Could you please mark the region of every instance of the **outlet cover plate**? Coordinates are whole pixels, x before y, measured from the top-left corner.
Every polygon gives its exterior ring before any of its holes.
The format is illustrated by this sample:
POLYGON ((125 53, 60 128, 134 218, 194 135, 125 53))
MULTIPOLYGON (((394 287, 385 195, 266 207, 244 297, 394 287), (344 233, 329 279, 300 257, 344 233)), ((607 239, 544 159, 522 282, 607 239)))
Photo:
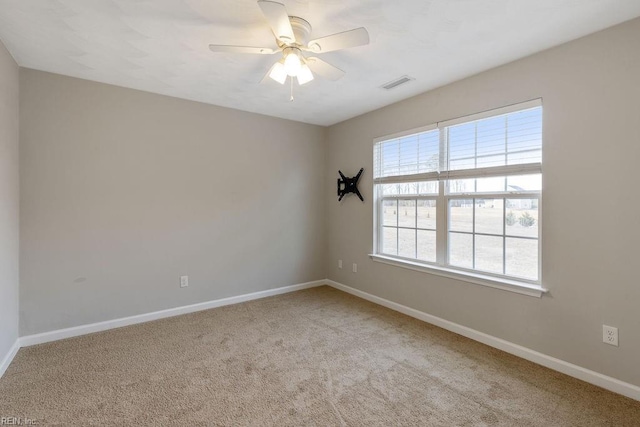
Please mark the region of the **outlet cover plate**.
POLYGON ((610 345, 618 347, 618 328, 610 326, 604 325, 603 326, 603 342, 610 345))

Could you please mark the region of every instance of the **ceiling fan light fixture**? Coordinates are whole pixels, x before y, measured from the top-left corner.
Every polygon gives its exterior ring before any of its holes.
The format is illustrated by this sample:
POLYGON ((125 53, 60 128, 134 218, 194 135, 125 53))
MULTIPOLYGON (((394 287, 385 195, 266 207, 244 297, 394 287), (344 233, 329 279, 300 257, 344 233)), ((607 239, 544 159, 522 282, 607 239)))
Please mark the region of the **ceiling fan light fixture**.
POLYGON ((282 62, 277 62, 272 68, 269 77, 277 82, 281 84, 284 84, 288 75, 282 62))
POLYGON ((299 85, 303 85, 309 82, 314 79, 313 73, 311 71, 307 64, 303 64, 301 67, 297 77, 299 85))
POLYGON ((284 50, 285 59, 284 60, 284 68, 288 76, 294 77, 298 75, 302 66, 302 63, 300 58, 298 49, 288 48, 284 50))

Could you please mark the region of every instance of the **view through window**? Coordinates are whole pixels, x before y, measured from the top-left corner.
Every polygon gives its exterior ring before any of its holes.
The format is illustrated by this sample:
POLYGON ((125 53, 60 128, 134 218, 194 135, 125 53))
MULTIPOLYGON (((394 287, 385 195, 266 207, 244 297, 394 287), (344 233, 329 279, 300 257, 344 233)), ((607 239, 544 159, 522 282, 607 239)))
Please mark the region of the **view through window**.
POLYGON ((540 237, 540 204, 542 185, 542 107, 539 100, 438 124, 406 134, 376 141, 374 152, 374 176, 376 203, 375 241, 377 254, 423 264, 534 283, 540 283, 539 241, 540 237))

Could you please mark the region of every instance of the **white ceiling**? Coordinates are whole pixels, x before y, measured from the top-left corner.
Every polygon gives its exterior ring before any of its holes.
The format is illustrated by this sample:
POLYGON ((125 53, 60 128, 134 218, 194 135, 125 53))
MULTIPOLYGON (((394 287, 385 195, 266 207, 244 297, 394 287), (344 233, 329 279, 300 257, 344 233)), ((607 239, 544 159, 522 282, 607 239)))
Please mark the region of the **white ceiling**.
POLYGON ((338 82, 317 79, 302 87, 294 86, 295 102, 289 102, 289 86, 270 81, 258 84, 278 56, 229 54, 213 54, 208 49, 208 43, 276 47, 274 38, 255 0, 0 0, 0 37, 20 66, 314 124, 330 125, 465 77, 639 16, 640 0, 282 0, 290 15, 299 16, 311 22, 313 38, 364 26, 370 33, 371 45, 320 55, 323 59, 346 71, 346 76, 338 82), (403 75, 410 75, 416 80, 390 91, 381 90, 380 85, 403 75))

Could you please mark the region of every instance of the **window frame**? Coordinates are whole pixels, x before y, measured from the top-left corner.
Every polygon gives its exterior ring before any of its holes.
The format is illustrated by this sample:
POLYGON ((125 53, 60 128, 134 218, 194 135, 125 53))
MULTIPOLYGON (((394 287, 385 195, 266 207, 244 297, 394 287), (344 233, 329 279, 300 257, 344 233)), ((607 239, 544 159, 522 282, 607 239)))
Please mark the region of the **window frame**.
MULTIPOLYGON (((542 285, 542 209, 543 203, 542 190, 522 191, 447 193, 447 183, 452 179, 483 178, 483 173, 492 169, 483 167, 458 171, 432 172, 374 178, 373 186, 374 196, 373 253, 369 256, 375 261, 483 285, 533 296, 540 297, 547 291, 542 285), (502 261, 504 274, 495 273, 451 265, 449 257, 450 248, 449 235, 450 231, 449 202, 456 199, 474 199, 473 223, 475 223, 476 199, 503 199, 503 230, 501 235, 495 235, 503 238, 503 252, 502 261), (383 208, 385 200, 416 200, 416 213, 418 200, 434 200, 436 205, 436 262, 417 259, 418 252, 416 248, 416 258, 409 258, 397 255, 400 247, 396 247, 396 255, 383 253, 383 208), (509 236, 504 225, 508 199, 536 199, 538 210, 538 230, 537 237, 514 236, 511 237, 537 241, 538 257, 537 281, 506 274, 506 240, 509 236), (417 194, 382 194, 383 184, 391 184, 407 182, 423 182, 430 181, 437 183, 438 193, 422 194, 417 190, 417 194)), ((447 128, 455 125, 526 110, 542 106, 542 99, 533 100, 429 125, 381 137, 374 139, 374 151, 373 160, 375 168, 377 144, 411 135, 435 130, 439 130, 439 170, 448 160, 447 128)), ((488 175, 506 177, 517 175, 539 174, 544 181, 541 162, 535 169, 532 164, 501 166, 505 175, 488 175)), ((399 209, 395 229, 408 228, 399 226, 399 209)), ((416 230, 416 247, 418 224, 416 215, 415 225, 412 229, 416 230)), ((474 231, 467 233, 473 236, 475 243, 475 226, 474 231)), ((473 250, 473 260, 477 256, 473 250)))

